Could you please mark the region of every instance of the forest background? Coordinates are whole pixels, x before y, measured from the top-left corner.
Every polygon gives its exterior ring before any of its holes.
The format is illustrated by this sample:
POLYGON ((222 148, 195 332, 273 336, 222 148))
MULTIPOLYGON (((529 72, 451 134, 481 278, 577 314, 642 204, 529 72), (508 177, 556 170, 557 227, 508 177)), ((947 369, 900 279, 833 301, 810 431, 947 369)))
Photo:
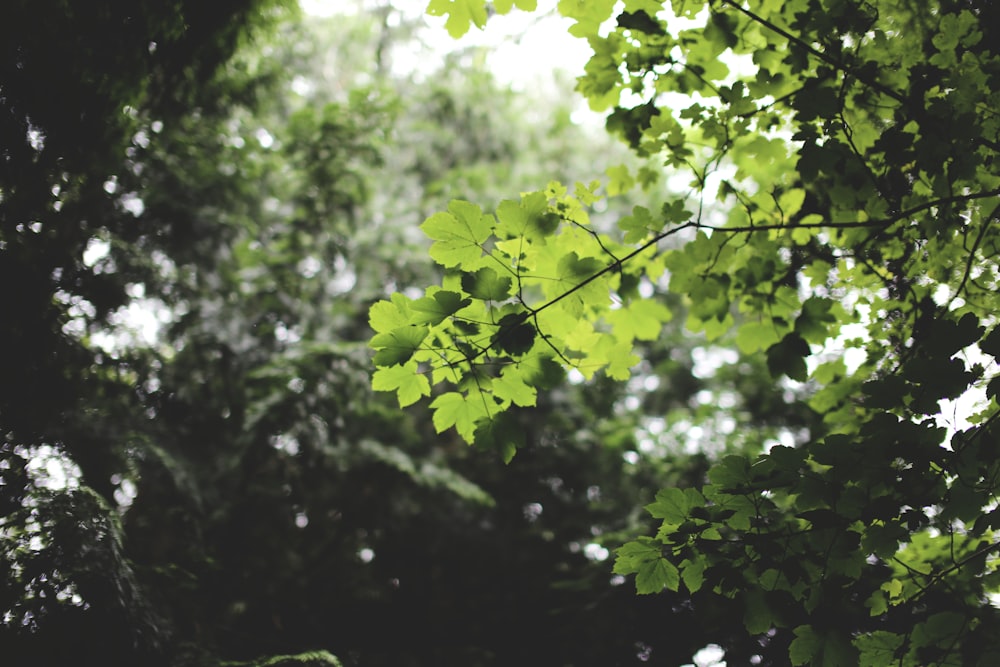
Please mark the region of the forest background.
POLYGON ((540 75, 516 90, 493 74, 489 49, 440 44, 473 28, 488 32, 515 7, 540 17, 533 1, 433 0, 437 24, 387 3, 348 3, 325 19, 282 1, 13 2, 0 19, 0 559, 0 646, 5 664, 342 665, 990 665, 998 659, 997 575, 997 326, 1000 64, 992 3, 824 2, 559 2, 560 26, 593 53, 579 76, 540 75), (582 122, 584 101, 606 124, 582 122))

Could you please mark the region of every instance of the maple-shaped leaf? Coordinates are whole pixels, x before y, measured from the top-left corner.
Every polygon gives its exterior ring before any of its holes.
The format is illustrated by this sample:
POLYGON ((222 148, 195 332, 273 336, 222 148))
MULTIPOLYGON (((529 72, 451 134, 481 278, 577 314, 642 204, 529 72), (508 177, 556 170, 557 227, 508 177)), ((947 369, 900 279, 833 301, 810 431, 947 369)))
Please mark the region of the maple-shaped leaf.
MULTIPOLYGON (((561 338, 563 345, 569 350, 585 355, 599 345, 605 334, 594 329, 593 324, 586 320, 575 320, 562 316, 562 319, 566 320, 568 324, 575 324, 572 330, 565 333, 561 338)), ((544 329, 548 333, 552 330, 544 329)))
POLYGON ((444 290, 439 290, 432 295, 415 300, 409 305, 412 312, 409 323, 418 325, 422 324, 437 325, 459 310, 471 303, 470 299, 462 297, 460 293, 444 290))
POLYGON ((662 557, 657 560, 643 564, 639 569, 636 576, 636 593, 641 594, 659 593, 665 588, 676 592, 679 588, 679 573, 677 567, 670 561, 662 557))
POLYGON ((818 297, 811 297, 802 304, 802 311, 795 321, 794 330, 805 340, 812 343, 821 344, 826 340, 829 328, 837 323, 837 318, 831 311, 834 302, 830 299, 818 297))
POLYGON ((635 300, 623 307, 608 313, 605 318, 612 324, 616 337, 622 340, 644 340, 649 341, 656 340, 660 335, 663 329, 663 325, 672 319, 672 313, 665 305, 652 299, 647 298, 635 300))
POLYGON ((516 453, 517 449, 524 445, 525 435, 523 427, 508 413, 502 413, 489 419, 484 419, 479 422, 474 435, 476 446, 492 450, 498 452, 505 463, 510 463, 516 453))
POLYGON ((979 342, 979 346, 982 351, 1000 360, 1000 326, 995 328, 979 342))
POLYGON ((575 251, 566 254, 559 261, 557 269, 559 280, 575 285, 585 280, 590 278, 595 274, 606 268, 606 264, 597 258, 589 257, 580 258, 575 251))
POLYGON ((848 638, 844 637, 833 631, 819 632, 812 626, 803 625, 795 628, 794 633, 795 637, 789 646, 789 658, 792 665, 816 665, 822 667, 830 667, 851 666, 859 664, 858 659, 858 650, 853 646, 848 638))
POLYGON ((387 366, 404 363, 409 360, 418 349, 428 334, 427 327, 407 325, 385 333, 378 334, 371 339, 369 345, 377 351, 373 362, 378 366, 387 366))
POLYGON ((376 333, 384 333, 408 324, 410 316, 410 311, 409 307, 410 301, 407 297, 398 293, 391 295, 391 301, 381 300, 372 305, 369 311, 369 325, 376 333))
POLYGON ((616 196, 632 189, 635 184, 635 180, 630 173, 627 165, 615 165, 606 169, 606 173, 608 177, 607 189, 609 196, 616 196))
POLYGON ((805 357, 809 356, 810 350, 808 343, 796 333, 789 333, 781 341, 769 347, 766 354, 767 360, 767 366, 772 376, 776 378, 783 374, 794 380, 803 381, 807 380, 808 372, 805 357))
MULTIPOLYGON (((686 209, 684 200, 676 200, 664 204, 661 210, 662 215, 665 222, 682 223, 689 221, 694 215, 692 212, 686 209)), ((663 223, 658 227, 662 230, 663 223)))
POLYGON ((738 329, 735 341, 739 350, 745 354, 751 354, 760 350, 765 349, 779 341, 781 336, 781 329, 769 318, 762 321, 750 321, 742 324, 738 329))
POLYGON ((548 200, 543 192, 532 192, 523 195, 520 202, 512 200, 503 200, 497 208, 497 221, 496 234, 499 239, 521 239, 536 240, 552 234, 558 226, 561 219, 558 214, 548 210, 548 200))
POLYGON ((436 432, 440 433, 453 426, 456 430, 467 442, 472 443, 477 426, 477 422, 489 416, 486 412, 486 408, 480 395, 469 396, 456 392, 448 392, 437 397, 429 406, 434 410, 432 419, 436 432))
POLYGON ((517 364, 526 382, 542 390, 552 389, 562 383, 566 376, 566 370, 549 354, 540 354, 536 352, 520 360, 517 364))
POLYGON ((529 351, 533 346, 537 332, 534 326, 527 321, 527 313, 513 313, 504 316, 498 323, 498 329, 491 339, 491 347, 498 351, 514 355, 520 355, 529 351))
POLYGON ((418 401, 421 397, 430 395, 430 385, 426 376, 418 372, 417 363, 411 360, 405 364, 378 368, 372 376, 372 388, 378 391, 396 391, 400 407, 406 407, 418 401))
POLYGON ((640 565, 662 557, 662 545, 648 537, 640 537, 636 540, 631 541, 616 549, 616 560, 612 571, 617 574, 631 574, 637 571, 640 565))
POLYGON ((429 15, 436 16, 447 16, 445 27, 451 37, 456 38, 462 37, 468 30, 471 24, 475 24, 479 28, 484 28, 488 16, 484 0, 430 0, 426 10, 429 15))
POLYGON ((688 515, 688 500, 683 490, 675 487, 671 487, 659 490, 653 503, 646 505, 645 509, 655 518, 662 519, 672 524, 679 524, 686 520, 688 515))
POLYGON ((457 267, 469 270, 478 269, 483 262, 483 245, 492 234, 493 224, 492 216, 484 215, 479 207, 469 202, 454 200, 449 205, 447 212, 439 212, 429 217, 421 226, 422 231, 434 241, 429 252, 432 258, 444 267, 457 267))
POLYGON ((484 267, 473 273, 462 274, 462 289, 476 299, 498 301, 506 300, 509 296, 512 285, 511 277, 501 276, 494 270, 488 267, 484 267))
POLYGON ((636 591, 640 594, 660 593, 665 587, 674 591, 678 591, 680 579, 677 567, 663 557, 661 544, 647 537, 641 537, 637 540, 627 543, 616 550, 616 560, 613 571, 618 574, 636 574, 636 591))
POLYGON ((624 243, 636 243, 646 238, 656 226, 648 209, 641 206, 635 206, 632 211, 632 215, 621 218, 618 223, 619 228, 625 233, 624 238, 624 243))
POLYGON ((681 572, 681 577, 685 585, 690 593, 695 593, 700 590, 704 582, 704 575, 707 565, 705 560, 699 558, 692 561, 687 559, 682 563, 681 572))
POLYGON ((605 336, 600 341, 594 353, 594 358, 606 364, 604 371, 607 376, 616 380, 627 380, 631 375, 631 368, 640 362, 640 358, 633 353, 631 342, 620 342, 609 336, 605 336))
POLYGON ((527 407, 535 405, 537 392, 534 387, 526 384, 519 369, 515 366, 506 366, 498 377, 492 380, 492 389, 494 396, 522 407, 527 407))

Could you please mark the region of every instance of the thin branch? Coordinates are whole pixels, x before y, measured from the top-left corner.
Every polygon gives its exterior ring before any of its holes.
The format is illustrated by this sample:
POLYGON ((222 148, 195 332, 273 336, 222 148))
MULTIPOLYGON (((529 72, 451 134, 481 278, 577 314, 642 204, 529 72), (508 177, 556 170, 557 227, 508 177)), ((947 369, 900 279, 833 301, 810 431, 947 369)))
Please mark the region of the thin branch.
POLYGON ((967 259, 962 279, 954 294, 948 304, 950 308, 952 303, 963 291, 970 277, 972 267, 975 261, 975 256, 991 224, 1000 214, 1000 203, 993 210, 983 223, 967 259))
MULTIPOLYGON (((537 315, 579 291, 610 272, 621 270, 622 265, 669 237, 676 235, 686 229, 699 229, 731 234, 750 233, 796 229, 830 229, 875 228, 884 229, 915 214, 937 206, 957 202, 967 202, 994 196, 1000 195, 1000 188, 986 192, 955 196, 929 201, 901 212, 892 217, 866 221, 831 221, 791 225, 787 224, 753 225, 738 227, 722 227, 704 224, 697 219, 689 221, 655 235, 647 241, 626 255, 614 261, 559 295, 540 305, 533 308, 522 302, 526 310, 517 322, 500 330, 493 339, 493 345, 498 340, 502 340, 506 335, 530 317, 535 321, 537 330, 537 315)), ((487 352, 492 347, 492 343, 464 360, 470 364, 487 352)), ((543 336, 547 344, 553 345, 543 336)))
POLYGON ((928 574, 922 573, 894 558, 898 562, 912 571, 916 572, 928 578, 926 584, 922 585, 913 595, 908 598, 908 602, 913 602, 929 590, 932 585, 940 581, 945 577, 955 571, 959 570, 970 562, 977 558, 985 556, 994 551, 1000 549, 1000 543, 989 543, 975 551, 966 557, 950 566, 939 571, 928 574))

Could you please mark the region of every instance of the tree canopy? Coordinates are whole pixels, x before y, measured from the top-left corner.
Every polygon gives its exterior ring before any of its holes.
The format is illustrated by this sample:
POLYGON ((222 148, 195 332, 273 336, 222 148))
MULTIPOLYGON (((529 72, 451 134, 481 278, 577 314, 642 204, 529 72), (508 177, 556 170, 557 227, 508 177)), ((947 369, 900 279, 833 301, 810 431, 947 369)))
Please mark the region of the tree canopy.
MULTIPOLYGON (((639 205, 609 229, 590 220, 603 198, 598 182, 567 187, 554 182, 485 210, 474 201, 456 200, 421 225, 445 277, 420 296, 397 294, 371 308, 376 389, 395 392, 402 407, 428 396, 435 428, 499 450, 508 461, 520 446, 519 411, 530 409, 569 372, 621 381, 651 372, 642 365, 642 342, 657 340, 672 317, 681 313, 688 332, 761 358, 774 383, 804 400, 812 416, 787 444, 761 438, 746 455, 723 455, 697 484, 664 487, 646 509, 659 526, 616 549, 615 573, 634 576, 637 592, 686 591, 706 613, 738 618, 760 649, 752 663, 832 665, 992 664, 997 658, 997 517, 998 271, 1000 53, 994 2, 854 2, 850 0, 778 2, 563 2, 558 8, 594 52, 576 86, 595 110, 608 110, 607 128, 638 152, 663 164, 661 171, 611 169, 606 182, 609 193, 635 186, 672 193, 659 209, 639 205)), ((488 30, 488 6, 476 0, 440 1, 430 5, 456 36, 473 24, 488 30)))

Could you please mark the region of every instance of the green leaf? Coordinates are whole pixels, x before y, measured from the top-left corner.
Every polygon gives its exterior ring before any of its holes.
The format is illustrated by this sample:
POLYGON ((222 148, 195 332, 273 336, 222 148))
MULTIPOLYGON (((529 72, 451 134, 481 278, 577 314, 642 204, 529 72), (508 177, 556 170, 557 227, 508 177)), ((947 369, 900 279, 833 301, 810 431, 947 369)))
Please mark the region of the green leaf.
POLYGON ((433 295, 415 300, 410 305, 411 313, 410 324, 419 325, 426 324, 435 325, 440 323, 453 314, 471 303, 470 299, 462 297, 460 293, 444 290, 440 290, 433 293, 433 295))
POLYGON ((492 236, 493 222, 492 216, 484 215, 478 206, 465 201, 455 200, 449 204, 448 212, 440 212, 430 216, 420 227, 428 237, 435 241, 430 248, 430 256, 446 268, 457 267, 473 271, 480 267, 484 256, 483 244, 492 236))
POLYGON ((776 325, 770 320, 762 321, 749 321, 740 326, 736 336, 736 343, 739 350, 745 354, 751 354, 778 342, 780 338, 776 325))
POLYGON ((859 651, 859 667, 892 667, 899 664, 900 659, 897 654, 905 639, 903 635, 884 631, 876 631, 871 633, 858 636, 854 641, 854 645, 859 651))
POLYGON ((707 565, 704 559, 698 558, 694 560, 685 560, 682 565, 681 576, 686 587, 691 594, 693 594, 700 590, 704 582, 704 573, 707 565))
POLYGON ((688 515, 688 500, 683 490, 673 487, 658 491, 654 502, 644 507, 654 518, 663 519, 672 524, 679 524, 686 520, 688 515))
POLYGON ((608 179, 607 189, 609 196, 616 196, 632 189, 636 183, 634 179, 630 174, 627 165, 616 165, 608 168, 606 172, 608 179))
POLYGON ((514 6, 523 11, 530 12, 535 10, 537 6, 537 0, 494 0, 493 4, 498 14, 502 15, 510 12, 510 11, 514 6))
POLYGON ((908 536, 908 531, 897 522, 893 521, 885 524, 872 524, 866 528, 862 538, 862 546, 866 552, 874 555, 884 560, 888 560, 898 551, 900 542, 904 541, 908 536))
POLYGON ((800 665, 813 664, 814 658, 821 653, 821 645, 820 640, 811 626, 803 625, 794 628, 794 633, 795 637, 792 641, 789 647, 789 657, 792 665, 800 665))
POLYGON ((634 541, 628 542, 616 550, 616 560, 612 571, 617 574, 634 574, 642 564, 658 559, 662 557, 662 545, 648 537, 641 537, 634 541))
POLYGON ((437 397, 429 406, 434 410, 432 420, 436 431, 440 433, 453 426, 456 430, 467 442, 472 443, 477 426, 477 422, 488 417, 483 401, 479 395, 470 397, 457 392, 448 392, 437 397))
POLYGON ((639 567, 636 577, 636 592, 642 594, 660 593, 664 588, 677 592, 680 580, 677 567, 663 557, 656 560, 644 563, 639 567))
POLYGON ((865 606, 869 608, 871 617, 880 616, 886 612, 889 608, 888 601, 885 595, 882 591, 874 591, 865 602, 865 606))
POLYGON ((808 371, 805 359, 811 352, 808 344, 798 333, 789 333, 781 341, 771 346, 767 351, 767 367, 772 376, 776 378, 782 375, 786 375, 793 380, 804 381, 808 378, 808 371))
POLYGON ((997 326, 986 336, 980 341, 979 346, 982 352, 1000 360, 1000 326, 997 326))
POLYGON ((708 471, 709 477, 713 483, 722 488, 740 488, 748 483, 750 471, 750 464, 746 457, 734 455, 727 455, 708 471))
MULTIPOLYGON (((661 210, 662 215, 665 221, 679 224, 689 222, 694 215, 694 213, 686 208, 686 201, 683 199, 677 199, 664 204, 661 210)), ((662 229, 662 223, 659 228, 662 229)))
POLYGON ((634 340, 652 341, 658 339, 663 331, 664 325, 672 319, 672 313, 666 306, 659 302, 650 298, 634 300, 621 308, 608 312, 607 319, 612 326, 616 337, 623 341, 634 340))
POLYGON ((616 550, 616 560, 613 571, 618 574, 636 574, 636 589, 639 594, 657 593, 666 588, 677 592, 680 581, 678 568, 662 556, 661 546, 650 538, 643 537, 636 541, 627 543, 616 550))
POLYGON ((880 589, 886 592, 892 600, 893 599, 898 598, 901 594, 903 590, 903 582, 898 579, 893 579, 882 584, 880 589))
POLYGON ((918 647, 923 646, 944 648, 955 645, 957 638, 963 631, 967 621, 961 614, 950 611, 932 614, 925 622, 916 624, 913 629, 912 638, 913 643, 918 647))
POLYGON ((632 210, 632 215, 621 218, 618 223, 619 228, 625 233, 623 241, 626 243, 636 243, 643 240, 648 236, 656 229, 663 225, 656 225, 648 209, 640 206, 635 206, 632 210))
POLYGON ((494 270, 488 267, 484 267, 473 273, 462 274, 462 289, 475 298, 483 300, 502 301, 510 297, 512 282, 511 277, 501 276, 494 270))
POLYGON ((531 192, 522 196, 521 201, 505 200, 497 207, 497 214, 496 237, 503 239, 513 239, 540 240, 551 235, 558 226, 561 220, 558 214, 548 210, 548 202, 544 192, 531 192))
POLYGON ((433 16, 447 16, 446 29, 453 38, 459 38, 467 32, 471 23, 482 29, 487 21, 486 3, 482 0, 430 0, 426 12, 433 16))
POLYGON ((606 264, 598 259, 590 257, 582 258, 579 257, 575 251, 569 253, 562 257, 558 264, 558 276, 559 280, 575 285, 588 279, 605 268, 606 264))
POLYGON ((378 334, 371 339, 369 345, 377 351, 374 358, 374 363, 378 366, 388 366, 406 363, 420 347, 428 334, 427 327, 407 325, 385 333, 378 334))
MULTIPOLYGON (((634 354, 631 343, 623 341, 619 342, 608 336, 600 337, 598 345, 593 354, 588 358, 605 365, 604 372, 610 378, 621 381, 626 380, 631 376, 631 369, 642 360, 634 354)), ((581 369, 585 376, 592 370, 585 367, 581 369)))
POLYGON ((616 0, 559 0, 558 11, 565 17, 574 19, 578 22, 569 29, 570 34, 580 37, 597 34, 601 24, 611 16, 616 0))
POLYGON ((427 377, 419 372, 416 362, 411 361, 405 364, 378 368, 372 376, 372 388, 378 391, 396 391, 400 407, 405 407, 418 401, 421 397, 430 395, 430 385, 427 377))
POLYGON ((986 395, 988 399, 1000 397, 1000 375, 999 375, 992 378, 988 384, 986 390, 986 395))
POLYGON ((498 453, 505 464, 511 461, 519 448, 524 447, 525 433, 521 425, 508 413, 503 413, 480 421, 474 434, 474 442, 476 446, 488 449, 498 453))
POLYGON ((524 381, 542 390, 551 389, 561 384, 567 375, 565 369, 549 354, 533 353, 518 362, 517 366, 521 370, 524 381))
POLYGON ((774 626, 774 620, 770 609, 767 603, 764 591, 759 588, 748 589, 744 602, 744 611, 743 620, 748 633, 755 635, 766 633, 774 626))
POLYGON ((801 314, 795 320, 794 330, 806 341, 817 344, 822 344, 827 339, 830 326, 836 324, 836 317, 830 312, 834 302, 828 298, 812 297, 803 302, 801 314))
POLYGON ((408 324, 410 315, 409 305, 410 300, 402 294, 396 293, 391 296, 391 301, 381 300, 372 305, 369 311, 369 325, 376 333, 385 333, 408 324))
POLYGON ((492 393, 497 397, 522 407, 529 407, 535 405, 537 392, 535 388, 525 383, 519 368, 513 365, 504 367, 499 377, 492 380, 492 393))
POLYGON ((930 323, 924 348, 927 354, 932 355, 937 358, 949 358, 959 351, 979 340, 984 330, 979 324, 978 318, 973 313, 967 313, 957 322, 946 317, 935 318, 930 323))
POLYGON ((807 665, 821 667, 852 667, 858 664, 859 656, 858 650, 845 638, 833 632, 820 634, 812 626, 802 625, 795 628, 794 633, 795 637, 789 647, 789 657, 792 665, 807 665))
POLYGON ((533 325, 526 321, 526 313, 513 313, 504 316, 498 323, 498 329, 491 339, 491 346, 494 350, 513 355, 520 355, 529 351, 533 347, 537 331, 533 325))

